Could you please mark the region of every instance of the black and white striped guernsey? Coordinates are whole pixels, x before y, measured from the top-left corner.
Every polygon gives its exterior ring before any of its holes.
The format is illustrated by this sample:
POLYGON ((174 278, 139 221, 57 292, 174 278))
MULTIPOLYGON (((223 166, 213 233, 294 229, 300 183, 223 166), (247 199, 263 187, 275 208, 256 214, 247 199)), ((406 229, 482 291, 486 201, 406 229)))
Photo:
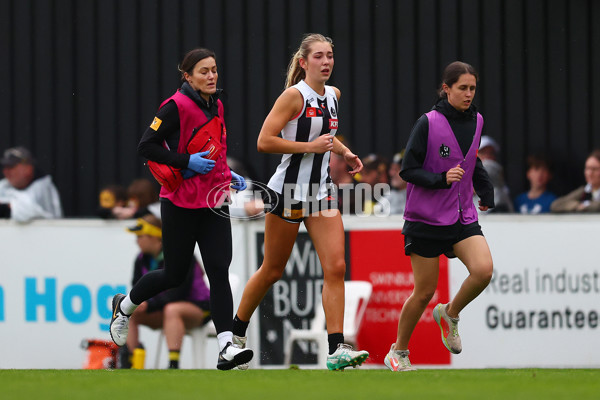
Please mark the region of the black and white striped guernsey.
MULTIPOLYGON (((306 201, 308 197, 316 197, 319 201, 327 195, 327 186, 331 181, 329 174, 329 167, 330 151, 323 154, 308 153, 290 154, 284 154, 274 174, 268 182, 268 187, 276 192, 284 195, 290 193, 290 187, 294 199, 300 201, 306 201)), ((335 92, 331 86, 325 86, 325 94, 321 96, 302 80, 292 87, 298 90, 303 96, 303 107, 300 113, 286 124, 281 133, 283 138, 287 140, 301 142, 309 142, 324 134, 336 135, 338 124, 338 102, 335 92)))

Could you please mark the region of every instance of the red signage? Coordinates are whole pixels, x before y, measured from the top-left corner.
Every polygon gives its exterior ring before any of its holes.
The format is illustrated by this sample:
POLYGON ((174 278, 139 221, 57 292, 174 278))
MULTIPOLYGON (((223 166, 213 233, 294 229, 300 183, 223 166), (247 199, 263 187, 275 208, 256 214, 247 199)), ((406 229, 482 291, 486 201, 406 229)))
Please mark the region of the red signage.
MULTIPOLYGON (((350 274, 352 280, 365 280, 373 283, 373 291, 358 336, 358 344, 360 349, 369 351, 370 355, 368 363, 383 364, 383 359, 396 339, 397 325, 402 306, 413 290, 413 278, 410 257, 405 256, 403 249, 404 239, 400 230, 384 230, 380 231, 349 231, 350 274)), ((410 359, 413 364, 443 365, 450 364, 450 354, 442 344, 440 330, 432 316, 433 309, 437 303, 447 303, 449 298, 448 261, 443 255, 440 259, 440 269, 437 290, 416 328, 409 343, 410 359)))

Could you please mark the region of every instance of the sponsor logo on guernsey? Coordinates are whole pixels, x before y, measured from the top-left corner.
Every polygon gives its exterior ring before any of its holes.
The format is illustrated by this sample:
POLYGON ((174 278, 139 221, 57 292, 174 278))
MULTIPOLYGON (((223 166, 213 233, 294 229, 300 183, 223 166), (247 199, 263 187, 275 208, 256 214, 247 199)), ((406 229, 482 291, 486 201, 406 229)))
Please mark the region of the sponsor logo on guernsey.
POLYGON ((306 116, 307 118, 316 117, 317 115, 317 109, 314 107, 307 107, 306 110, 306 116))
POLYGON ((156 131, 158 130, 162 122, 162 120, 157 117, 154 117, 154 119, 151 125, 150 124, 150 128, 156 131))
POLYGON ((450 153, 450 147, 444 144, 441 144, 441 145, 439 149, 439 153, 442 158, 445 158, 449 157, 450 153))
POLYGON ((337 129, 338 127, 338 119, 329 119, 329 129, 337 129))

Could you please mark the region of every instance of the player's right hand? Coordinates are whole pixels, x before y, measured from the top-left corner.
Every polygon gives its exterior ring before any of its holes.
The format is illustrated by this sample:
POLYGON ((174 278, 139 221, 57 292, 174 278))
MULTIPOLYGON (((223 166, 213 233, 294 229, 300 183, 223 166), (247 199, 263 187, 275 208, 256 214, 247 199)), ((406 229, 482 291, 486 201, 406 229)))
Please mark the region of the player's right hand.
POLYGON ((446 180, 448 185, 452 184, 451 183, 460 181, 465 171, 460 167, 459 163, 457 166, 447 171, 446 176, 446 180))
POLYGON ((333 151, 333 135, 326 134, 320 136, 311 142, 312 148, 312 153, 322 154, 328 151, 333 151))

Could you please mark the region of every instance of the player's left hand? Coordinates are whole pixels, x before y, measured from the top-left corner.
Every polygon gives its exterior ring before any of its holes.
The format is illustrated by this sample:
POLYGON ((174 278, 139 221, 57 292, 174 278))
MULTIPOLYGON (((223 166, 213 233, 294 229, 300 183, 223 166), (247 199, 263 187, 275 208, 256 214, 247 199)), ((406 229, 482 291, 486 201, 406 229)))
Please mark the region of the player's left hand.
POLYGON ((352 170, 348 172, 353 176, 358 173, 363 169, 363 165, 362 162, 359 157, 348 150, 344 154, 344 159, 346 162, 352 169, 352 170))
POLYGON ((245 179, 240 175, 231 170, 232 179, 231 184, 231 188, 238 191, 242 191, 246 189, 247 185, 245 179))
POLYGON ((480 211, 487 211, 489 208, 489 206, 485 206, 481 204, 481 200, 479 200, 479 207, 478 207, 480 211))

